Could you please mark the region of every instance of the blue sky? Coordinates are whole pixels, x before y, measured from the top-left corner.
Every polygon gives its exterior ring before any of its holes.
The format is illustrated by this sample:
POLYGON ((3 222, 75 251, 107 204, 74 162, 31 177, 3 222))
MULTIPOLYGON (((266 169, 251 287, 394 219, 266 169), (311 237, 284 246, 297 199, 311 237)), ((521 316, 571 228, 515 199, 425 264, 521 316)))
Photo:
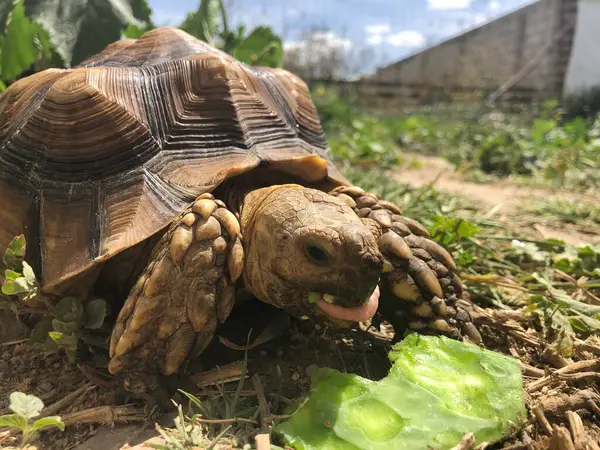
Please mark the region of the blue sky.
MULTIPOLYGON (((519 7, 532 2, 532 0, 302 0, 225 0, 230 2, 231 21, 235 24, 245 24, 250 27, 267 23, 283 36, 286 45, 292 47, 302 45, 302 36, 316 28, 327 29, 332 45, 343 46, 345 50, 358 52, 367 50, 371 56, 367 69, 398 60, 424 47, 440 41, 493 19, 519 7)), ((147 0, 154 12, 154 21, 159 25, 178 25, 188 12, 197 8, 199 0, 147 0)))

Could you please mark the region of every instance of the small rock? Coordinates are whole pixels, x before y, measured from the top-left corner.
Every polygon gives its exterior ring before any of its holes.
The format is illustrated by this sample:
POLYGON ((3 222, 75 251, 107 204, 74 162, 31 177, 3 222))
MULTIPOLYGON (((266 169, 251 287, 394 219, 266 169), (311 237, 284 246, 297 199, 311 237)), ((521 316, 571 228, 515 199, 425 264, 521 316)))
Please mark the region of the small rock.
POLYGON ((43 394, 44 393, 46 393, 52 390, 53 388, 52 384, 46 381, 41 383, 37 386, 38 391, 43 394))
POLYGON ((291 376, 291 379, 294 381, 298 381, 300 378, 300 374, 298 372, 294 372, 291 376))
POLYGON ((305 370, 306 375, 309 376, 316 370, 319 368, 316 364, 312 364, 308 366, 307 366, 305 370))

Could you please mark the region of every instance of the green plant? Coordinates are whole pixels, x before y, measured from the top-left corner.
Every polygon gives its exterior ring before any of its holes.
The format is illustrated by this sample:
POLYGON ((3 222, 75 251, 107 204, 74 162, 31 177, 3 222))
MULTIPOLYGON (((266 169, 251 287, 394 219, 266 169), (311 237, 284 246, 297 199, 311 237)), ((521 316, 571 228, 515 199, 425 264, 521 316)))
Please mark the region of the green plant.
POLYGON ((84 335, 85 330, 95 330, 101 328, 108 313, 108 305, 104 299, 93 299, 85 303, 74 297, 66 297, 56 300, 48 297, 40 292, 39 285, 32 268, 24 260, 26 249, 25 237, 21 235, 13 239, 6 251, 3 260, 6 267, 1 291, 4 297, 0 299, 0 309, 10 310, 18 314, 25 315, 35 313, 38 317, 31 334, 29 342, 48 351, 64 350, 70 360, 74 361, 75 355, 79 341, 84 335), (19 266, 23 267, 20 272, 16 270, 19 266))
POLYGON ((52 428, 57 428, 63 431, 65 426, 60 417, 61 416, 49 416, 40 418, 32 422, 32 420, 39 416, 44 407, 44 403, 38 397, 20 392, 13 392, 10 396, 10 403, 9 407, 13 414, 8 414, 0 416, 0 426, 15 428, 19 429, 22 434, 21 442, 20 446, 22 447, 36 438, 40 431, 52 428))
POLYGON ((197 10, 189 13, 179 28, 230 54, 237 59, 245 63, 260 66, 280 67, 283 61, 283 44, 281 38, 269 27, 264 25, 256 27, 247 33, 244 25, 239 25, 235 31, 230 29, 228 13, 223 0, 201 0, 197 10))
POLYGON ((6 0, 0 6, 0 80, 3 85, 13 81, 23 74, 28 74, 50 67, 71 67, 103 49, 107 45, 119 39, 124 29, 130 24, 142 28, 150 17, 150 10, 145 0, 92 0, 85 2, 67 2, 58 9, 54 0, 6 0))
MULTIPOLYGON (((249 441, 249 437, 255 430, 251 429, 240 429, 240 426, 254 424, 259 413, 259 408, 257 403, 241 396, 247 372, 248 355, 246 350, 242 365, 242 369, 237 387, 233 396, 226 393, 221 385, 217 385, 219 393, 208 397, 203 401, 192 394, 182 390, 178 391, 188 399, 187 413, 184 413, 182 404, 176 404, 177 410, 177 416, 174 421, 176 427, 166 429, 158 427, 159 432, 165 441, 165 445, 152 443, 151 447, 160 450, 193 450, 201 446, 208 450, 216 448, 234 448, 230 443, 234 435, 238 436, 235 440, 249 441), (237 426, 234 434, 233 425, 237 426), (209 436, 215 436, 210 440, 209 436), (218 446, 223 443, 223 447, 218 446)), ((249 448, 248 444, 243 448, 249 448)))

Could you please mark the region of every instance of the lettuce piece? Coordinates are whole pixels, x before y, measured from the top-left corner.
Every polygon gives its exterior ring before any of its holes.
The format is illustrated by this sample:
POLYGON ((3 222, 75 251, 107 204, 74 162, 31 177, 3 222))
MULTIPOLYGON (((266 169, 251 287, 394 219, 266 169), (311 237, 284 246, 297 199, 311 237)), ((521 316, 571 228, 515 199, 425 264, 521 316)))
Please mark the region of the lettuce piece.
POLYGON ((389 356, 393 365, 387 377, 380 381, 372 381, 353 374, 345 374, 332 369, 323 368, 312 372, 312 389, 301 408, 288 420, 275 428, 287 445, 297 450, 321 450, 448 449, 458 444, 465 433, 473 432, 478 442, 495 442, 505 437, 526 418, 522 376, 518 361, 501 354, 443 337, 435 337, 412 334, 394 346, 389 356))

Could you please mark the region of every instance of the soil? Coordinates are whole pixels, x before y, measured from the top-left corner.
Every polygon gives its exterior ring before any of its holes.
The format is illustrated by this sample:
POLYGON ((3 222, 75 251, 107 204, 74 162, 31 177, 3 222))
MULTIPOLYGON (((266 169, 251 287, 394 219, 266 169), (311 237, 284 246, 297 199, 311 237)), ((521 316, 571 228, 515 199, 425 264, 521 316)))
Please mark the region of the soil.
POLYGON ((536 188, 519 186, 509 179, 488 183, 478 183, 465 181, 452 165, 447 160, 437 157, 406 153, 405 158, 410 164, 397 170, 395 174, 395 179, 400 182, 416 188, 428 185, 432 185, 438 190, 466 198, 483 209, 490 211, 489 218, 514 222, 513 218, 517 218, 520 225, 528 224, 542 239, 551 238, 561 239, 569 244, 588 243, 600 244, 600 225, 596 228, 584 228, 560 222, 554 222, 544 217, 535 216, 527 211, 527 206, 537 200, 553 197, 566 201, 575 203, 584 202, 591 204, 597 204, 599 193, 595 192, 576 192, 566 189, 536 188))

